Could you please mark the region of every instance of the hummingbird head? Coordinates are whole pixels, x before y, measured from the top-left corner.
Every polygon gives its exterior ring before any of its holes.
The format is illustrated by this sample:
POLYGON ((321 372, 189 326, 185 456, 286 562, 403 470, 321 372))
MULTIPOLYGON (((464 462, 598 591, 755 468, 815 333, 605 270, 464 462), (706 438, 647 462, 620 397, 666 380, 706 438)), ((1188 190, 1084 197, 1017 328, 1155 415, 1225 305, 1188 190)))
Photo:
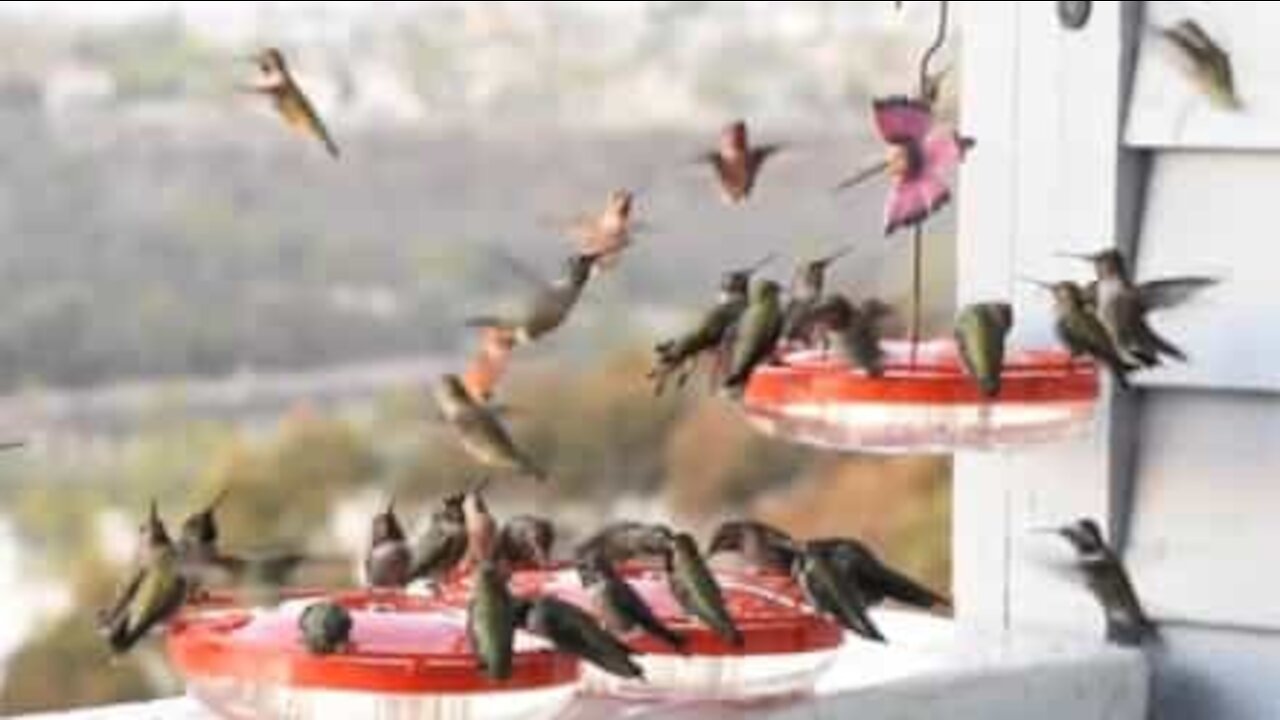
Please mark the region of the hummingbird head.
POLYGON ((1089 262, 1093 265, 1096 275, 1099 279, 1120 278, 1127 278, 1127 270, 1124 255, 1116 248, 1107 248, 1096 252, 1084 254, 1066 253, 1059 253, 1059 255, 1089 262))
POLYGON ((722 129, 720 140, 720 151, 722 155, 731 156, 737 156, 745 153, 748 142, 748 133, 745 121, 739 119, 731 122, 722 129))
POLYGON ((1013 309, 1011 304, 1007 302, 993 302, 984 304, 983 308, 996 326, 1001 328, 1006 334, 1011 327, 1013 322, 1013 309))
POLYGON ((1051 291, 1055 300, 1059 307, 1067 309, 1075 309, 1083 304, 1083 292, 1078 284, 1070 281, 1060 281, 1055 283, 1051 287, 1051 291))
POLYGON ((441 507, 438 511, 441 517, 447 520, 461 523, 465 521, 465 508, 467 495, 464 493, 456 493, 443 498, 441 507))
POLYGON ((881 299, 872 297, 861 302, 858 308, 859 312, 866 321, 874 323, 893 314, 893 307, 889 304, 881 299))
POLYGON ((447 373, 441 376, 435 390, 435 396, 442 409, 446 410, 472 404, 474 401, 462 380, 457 374, 447 373))
POLYGON ((779 284, 774 281, 766 279, 761 279, 752 284, 750 292, 752 302, 763 302, 776 301, 780 294, 781 290, 779 284))
POLYGON ((184 520, 180 530, 181 538, 204 545, 211 545, 217 542, 218 536, 218 530, 215 517, 215 511, 227 494, 227 488, 223 488, 204 509, 194 513, 184 520))
POLYGON ((797 274, 796 281, 800 287, 804 287, 820 293, 824 282, 825 273, 831 264, 853 251, 851 246, 843 248, 825 256, 807 261, 797 268, 797 274))
POLYGON ((394 511, 394 495, 388 498, 386 506, 373 517, 371 535, 373 544, 391 541, 403 541, 405 537, 402 527, 397 516, 394 511))
POLYGON ((254 56, 254 60, 258 64, 260 71, 264 74, 282 74, 288 71, 283 53, 277 47, 266 47, 254 56))
POLYGON ((746 297, 748 293, 750 280, 753 275, 776 259, 776 254, 770 252, 750 266, 744 268, 727 271, 722 275, 720 287, 722 295, 732 297, 746 297))
POLYGON ((1071 524, 1059 528, 1056 532, 1070 542, 1077 552, 1083 555, 1092 554, 1102 551, 1106 546, 1100 529, 1096 522, 1089 518, 1083 518, 1071 524))
POLYGON ((615 571, 612 565, 603 551, 599 549, 593 549, 576 558, 575 567, 582 587, 590 587, 604 581, 612 575, 615 571))
POLYGON ((168 545, 170 541, 165 525, 159 514, 157 502, 153 497, 150 502, 148 515, 147 519, 140 528, 140 533, 148 546, 155 547, 168 545))
POLYGON ((629 217, 632 208, 634 197, 631 191, 624 189, 618 189, 610 192, 607 203, 607 211, 623 219, 629 217))

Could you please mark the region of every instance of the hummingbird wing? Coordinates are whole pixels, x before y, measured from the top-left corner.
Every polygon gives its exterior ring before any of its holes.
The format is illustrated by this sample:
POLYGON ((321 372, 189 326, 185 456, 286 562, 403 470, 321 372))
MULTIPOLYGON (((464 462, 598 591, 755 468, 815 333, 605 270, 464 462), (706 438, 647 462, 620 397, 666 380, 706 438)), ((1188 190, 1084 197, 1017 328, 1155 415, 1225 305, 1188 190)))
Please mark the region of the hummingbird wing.
POLYGON ((877 559, 872 562, 864 564, 859 575, 864 586, 872 586, 881 594, 898 602, 927 610, 936 607, 951 607, 951 601, 947 598, 877 559))
POLYGON ((325 125, 304 93, 293 81, 289 80, 282 84, 280 90, 275 93, 275 100, 277 109, 288 125, 299 131, 319 139, 324 145, 330 156, 336 159, 340 154, 339 149, 329 133, 325 125))
POLYGON ((652 609, 625 579, 618 577, 609 577, 604 581, 609 604, 620 614, 632 623, 677 651, 682 651, 686 644, 686 638, 672 630, 655 615, 652 609))
POLYGON ((624 677, 640 677, 644 674, 631 657, 632 650, 606 630, 590 615, 571 604, 549 597, 543 597, 538 602, 544 604, 545 628, 547 637, 561 650, 577 655, 606 671, 624 677))
POLYGON ((785 149, 786 145, 782 143, 761 144, 751 149, 747 156, 747 167, 745 192, 749 194, 754 187, 763 166, 769 158, 785 149))
POLYGON ((839 192, 857 186, 870 179, 878 176, 884 173, 888 166, 886 161, 881 161, 859 171, 853 175, 843 180, 833 188, 833 192, 839 192))
POLYGON ((810 601, 818 611, 833 615, 842 626, 864 638, 885 643, 885 637, 867 614, 867 603, 856 581, 848 577, 839 577, 829 563, 820 555, 807 558, 808 569, 802 574, 802 581, 810 601))
POLYGON ((1171 308, 1179 305, 1189 300, 1201 291, 1219 283, 1218 278, 1189 276, 1159 279, 1138 284, 1136 288, 1140 296, 1143 309, 1147 311, 1171 308))

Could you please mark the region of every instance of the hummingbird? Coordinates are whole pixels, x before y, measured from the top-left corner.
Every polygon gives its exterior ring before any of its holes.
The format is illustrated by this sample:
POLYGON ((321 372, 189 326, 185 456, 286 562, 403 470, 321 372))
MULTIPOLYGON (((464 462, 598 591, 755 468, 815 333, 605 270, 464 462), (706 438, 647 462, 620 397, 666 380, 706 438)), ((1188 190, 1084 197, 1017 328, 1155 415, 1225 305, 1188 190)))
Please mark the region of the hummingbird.
POLYGON ((1106 618, 1108 640, 1123 645, 1139 645, 1146 639, 1156 635, 1156 627, 1148 618, 1143 610, 1130 580, 1120 560, 1104 540, 1096 522, 1087 517, 1068 525, 1044 531, 1060 535, 1070 543, 1077 557, 1077 568, 1084 577, 1087 587, 1101 605, 1106 618))
POLYGON ((841 355, 850 362, 864 370, 870 377, 879 377, 883 375, 884 354, 881 345, 881 325, 884 319, 892 314, 892 307, 880 300, 872 298, 856 304, 841 294, 831 294, 809 307, 796 319, 795 332, 802 337, 811 337, 818 333, 825 339, 833 335, 841 355))
POLYGON ((617 563, 640 558, 653 558, 666 559, 673 535, 671 529, 661 524, 648 524, 631 521, 619 521, 607 525, 578 545, 574 553, 577 564, 582 564, 593 555, 599 554, 608 562, 617 563))
POLYGON ((1123 359, 1110 333, 1100 319, 1087 304, 1083 290, 1075 282, 1061 281, 1051 284, 1038 281, 1030 281, 1052 292, 1056 313, 1055 331, 1060 341, 1066 347, 1073 358, 1082 355, 1086 355, 1106 365, 1121 389, 1127 390, 1131 387, 1126 375, 1137 368, 1123 359))
POLYGON ((732 520, 721 523, 714 532, 708 544, 707 555, 713 555, 728 552, 736 553, 755 568, 790 572, 798 552, 793 539, 788 533, 765 523, 753 520, 732 520))
POLYGON ((514 636, 516 624, 516 603, 509 590, 506 578, 492 558, 483 558, 473 572, 473 583, 467 611, 467 634, 479 668, 491 679, 501 681, 509 679, 512 674, 514 636))
POLYGON ((725 604, 721 590, 714 576, 700 554, 694 539, 686 533, 677 533, 671 539, 665 558, 666 570, 672 594, 686 613, 708 626, 724 641, 734 647, 742 647, 744 640, 725 604))
POLYGON ((177 551, 159 517, 154 499, 151 504, 142 563, 112 610, 100 617, 106 624, 107 640, 114 654, 122 654, 127 652, 156 625, 165 622, 178 612, 187 598, 188 586, 177 551))
POLYGON ((519 568, 525 567, 542 568, 550 567, 552 560, 552 551, 555 540, 555 527, 550 520, 530 515, 517 515, 506 520, 498 532, 496 556, 505 566, 519 568))
POLYGON ((339 157, 339 149, 316 111, 289 71, 283 54, 278 48, 266 48, 252 57, 259 70, 259 78, 257 82, 249 86, 249 90, 270 97, 277 111, 289 127, 300 133, 319 139, 324 145, 329 155, 335 159, 339 157))
POLYGON ((131 571, 126 581, 117 591, 111 605, 107 608, 98 610, 98 628, 107 631, 126 610, 137 590, 147 566, 157 559, 159 555, 171 546, 165 525, 159 515, 156 501, 152 499, 147 517, 138 529, 138 544, 135 550, 131 571))
POLYGON ((795 557, 792 572, 809 603, 817 612, 834 617, 841 626, 867 639, 885 643, 885 637, 867 614, 867 603, 857 583, 850 581, 849 576, 840 574, 825 554, 806 545, 795 557))
POLYGON ((783 320, 779 297, 780 289, 778 284, 770 280, 757 280, 751 286, 748 304, 726 343, 731 340, 728 368, 722 385, 736 394, 744 388, 755 368, 772 357, 781 335, 783 320))
POLYGON ((591 595, 596 614, 601 620, 605 628, 620 637, 637 629, 656 638, 676 651, 683 652, 687 643, 684 637, 671 629, 656 616, 650 606, 620 574, 603 553, 596 552, 579 561, 578 572, 582 585, 591 595))
POLYGON ((947 598, 884 563, 864 543, 852 538, 821 538, 806 542, 806 552, 824 557, 841 578, 858 587, 866 604, 870 606, 880 605, 886 598, 903 604, 927 610, 937 607, 950 607, 951 603, 947 598))
POLYGON ((701 163, 709 164, 715 171, 723 200, 732 205, 744 203, 750 195, 765 161, 784 148, 783 144, 767 144, 752 146, 749 140, 746 123, 742 120, 735 120, 724 127, 721 132, 717 149, 706 152, 696 160, 701 163))
POLYGON ((533 342, 561 326, 577 303, 591 274, 591 270, 597 258, 593 255, 583 254, 573 254, 565 262, 563 275, 554 282, 548 282, 530 272, 523 275, 536 281, 536 291, 522 310, 508 317, 484 316, 470 318, 465 322, 469 327, 495 328, 511 332, 514 336, 516 344, 521 345, 533 342))
POLYGON ((386 507, 373 517, 370 543, 366 554, 364 566, 366 583, 372 588, 391 588, 402 587, 409 582, 413 562, 412 553, 401 524, 394 511, 394 496, 388 500, 386 507))
POLYGON ((320 601, 308 605, 299 616, 298 623, 304 647, 313 655, 326 655, 341 651, 349 646, 353 620, 349 612, 340 604, 330 601, 320 601))
POLYGON ((216 510, 227 496, 229 490, 223 487, 207 505, 185 518, 180 527, 177 545, 178 551, 183 560, 191 562, 202 561, 215 562, 220 554, 218 546, 219 532, 215 515, 216 510))
POLYGON ((882 174, 887 174, 892 182, 885 208, 884 233, 887 237, 900 228, 919 225, 950 200, 951 191, 946 177, 955 169, 975 143, 972 138, 962 137, 952 129, 935 125, 931 107, 927 100, 894 96, 873 100, 873 117, 876 130, 887 147, 886 158, 839 183, 835 189, 841 191, 858 185, 882 174))
POLYGON ((458 376, 446 373, 440 379, 434 391, 436 402, 444 418, 453 428, 464 450, 476 461, 483 465, 532 477, 539 482, 546 481, 546 474, 513 440, 495 410, 473 398, 458 376))
POLYGON ((444 498, 442 506, 433 513, 428 528, 415 537, 411 548, 412 562, 409 578, 425 578, 436 583, 443 581, 462 561, 467 551, 468 539, 464 508, 465 496, 460 493, 444 498))
POLYGON ((578 656, 607 672, 625 678, 643 678, 643 670, 633 659, 633 651, 601 626, 598 621, 587 612, 572 604, 551 596, 539 596, 533 599, 517 601, 515 615, 517 625, 548 640, 559 651, 578 656))
POLYGON ((486 477, 465 493, 462 507, 467 539, 467 544, 462 567, 473 568, 485 559, 493 557, 497 546, 498 525, 483 498, 483 492, 490 480, 486 477))
POLYGON ((1013 321, 1013 306, 1006 302, 983 302, 969 305, 963 308, 955 320, 954 335, 958 352, 966 371, 976 382, 983 397, 990 399, 999 395, 1005 354, 1005 342, 1013 321))
POLYGON ((1177 306, 1188 300, 1200 291, 1218 283, 1216 278, 1196 276, 1166 278, 1140 283, 1134 283, 1124 256, 1117 249, 1106 249, 1092 254, 1067 256, 1092 262, 1097 279, 1085 289, 1086 302, 1096 310, 1099 318, 1111 333, 1118 349, 1127 356, 1148 367, 1157 364, 1161 355, 1185 362, 1187 357, 1179 348, 1155 332, 1147 321, 1147 313, 1177 306))
POLYGON ((492 402, 496 387, 505 375, 516 343, 515 333, 507 329, 496 327, 486 327, 479 330, 480 339, 479 346, 472 356, 461 376, 462 382, 469 394, 479 402, 487 404, 492 402))
POLYGON ((271 589, 281 587, 298 568, 312 560, 305 555, 295 552, 258 553, 251 555, 234 555, 223 551, 218 545, 219 533, 215 512, 229 492, 224 487, 208 505, 187 517, 181 524, 176 549, 192 592, 197 592, 203 584, 228 585, 253 591, 264 591, 263 598, 271 598, 274 594, 271 589))
POLYGON ((787 303, 784 310, 784 320, 783 339, 794 342, 810 340, 799 328, 800 320, 822 299, 825 287, 826 273, 831 264, 850 253, 853 248, 849 246, 822 257, 808 260, 798 265, 794 272, 789 291, 787 303))
POLYGON ((1230 55, 1208 35, 1206 31, 1193 19, 1186 18, 1169 27, 1160 29, 1159 33, 1177 52, 1183 61, 1182 66, 1191 82, 1218 108, 1232 111, 1239 110, 1244 106, 1236 90, 1230 55))
POLYGON ((595 267, 609 269, 615 266, 620 259, 623 252, 632 242, 631 232, 633 225, 631 214, 634 202, 634 195, 630 190, 619 189, 609 192, 604 209, 597 215, 580 218, 570 227, 570 233, 577 242, 579 255, 596 258, 595 267))

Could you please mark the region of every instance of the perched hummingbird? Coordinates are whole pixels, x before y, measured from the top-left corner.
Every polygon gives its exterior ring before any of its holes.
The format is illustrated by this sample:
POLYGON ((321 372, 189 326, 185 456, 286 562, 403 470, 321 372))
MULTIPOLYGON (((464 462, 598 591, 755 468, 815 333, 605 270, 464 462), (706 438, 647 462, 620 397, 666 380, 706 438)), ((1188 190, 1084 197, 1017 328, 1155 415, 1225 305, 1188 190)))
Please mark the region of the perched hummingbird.
POLYGON ((570 233, 578 243, 578 251, 581 255, 596 258, 596 266, 605 269, 614 267, 624 251, 632 242, 632 222, 631 218, 634 196, 629 190, 619 189, 610 192, 606 200, 605 207, 598 215, 580 218, 570 227, 570 233))
POLYGON ((517 625, 550 641, 557 650, 577 656, 610 673, 625 678, 643 678, 643 671, 632 657, 633 651, 601 626, 590 614, 574 605, 551 596, 540 596, 533 599, 517 601, 515 614, 517 625))
POLYGON ((783 320, 779 297, 780 289, 778 283, 768 280, 757 280, 752 285, 748 304, 733 331, 727 372, 723 382, 724 387, 734 392, 740 392, 757 366, 771 358, 781 336, 783 320))
POLYGON ((1005 341, 1013 321, 1013 310, 1011 304, 1004 302, 984 302, 969 305, 962 309, 955 322, 954 335, 960 357, 967 372, 975 380, 984 398, 994 398, 1000 393, 1005 350, 1005 341))
POLYGON ((435 399, 444 418, 454 429, 464 450, 476 461, 487 466, 533 477, 536 481, 545 481, 547 475, 524 451, 515 444, 495 410, 472 397, 457 375, 444 374, 435 388, 435 399))
POLYGON ((824 557, 840 577, 857 586, 867 606, 876 606, 887 598, 903 604, 928 610, 937 607, 950 607, 950 600, 881 561, 866 545, 853 538, 823 538, 806 542, 806 552, 824 557))
POLYGON ((485 558, 474 570, 471 596, 468 605, 467 634, 479 668, 491 679, 501 681, 509 679, 512 674, 514 634, 516 625, 516 603, 509 590, 506 578, 492 559, 485 558))
POLYGON ((365 559, 365 577, 367 585, 377 588, 389 588, 402 587, 409 582, 413 562, 412 553, 402 527, 394 510, 394 496, 388 500, 386 507, 373 517, 370 542, 365 559))
POLYGON ((316 111, 291 74, 281 51, 275 48, 267 48, 252 57, 259 70, 259 80, 247 89, 271 97, 276 110, 291 128, 301 133, 318 139, 323 142, 329 155, 336 159, 340 155, 339 150, 316 111))
POLYGON ((1238 110, 1244 107, 1236 91, 1230 55, 1218 45, 1196 21, 1186 18, 1167 28, 1160 29, 1159 33, 1179 54, 1188 77, 1205 96, 1217 107, 1227 110, 1238 110))
POLYGON ((480 341, 479 346, 468 363, 461 377, 462 382, 471 397, 484 404, 491 403, 497 386, 505 375, 516 343, 515 333, 506 329, 494 327, 487 327, 479 329, 480 341))
POLYGON ((298 623, 303 644, 310 653, 317 655, 326 655, 341 651, 349 645, 353 622, 352 615, 341 605, 331 601, 319 601, 307 606, 299 616, 298 623))
POLYGON ((671 593, 686 612, 708 626, 725 642, 735 647, 742 647, 743 638, 725 604, 721 590, 714 576, 700 554, 694 539, 686 533, 676 533, 671 541, 665 559, 671 593))
POLYGON ((484 316, 467 319, 466 324, 473 327, 496 328, 512 332, 517 344, 527 344, 538 339, 562 325, 576 305, 589 278, 597 256, 584 254, 574 254, 566 260, 563 276, 554 282, 547 282, 528 273, 523 275, 537 281, 536 291, 521 311, 509 317, 484 316))
POLYGON ((1200 291, 1218 283, 1216 278, 1197 276, 1167 278, 1141 283, 1134 282, 1123 255, 1117 249, 1106 249, 1089 255, 1068 255, 1093 263, 1097 280, 1085 289, 1085 299, 1096 311, 1100 319, 1110 332, 1119 350, 1128 357, 1146 366, 1158 364, 1161 355, 1185 362, 1186 356, 1180 349, 1154 331, 1147 321, 1147 314, 1153 311, 1174 307, 1188 300, 1200 291))
POLYGON ((791 342, 810 341, 809 337, 801 331, 800 322, 818 302, 822 299, 825 287, 826 272, 830 265, 851 252, 853 248, 849 246, 822 257, 805 261, 797 266, 790 286, 788 298, 784 313, 783 339, 791 342))
POLYGON ((581 564, 597 553, 609 562, 617 563, 639 558, 666 558, 673 536, 671 529, 661 524, 647 524, 631 521, 619 521, 607 525, 578 545, 574 552, 576 563, 581 564))
POLYGON ((648 604, 618 572, 610 561, 602 553, 596 552, 579 561, 578 571, 583 587, 590 592, 596 613, 607 630, 621 636, 638 629, 656 638, 676 651, 683 651, 687 641, 683 636, 667 627, 654 613, 648 604))
POLYGON ((1108 640, 1123 645, 1137 645, 1156 634, 1156 629, 1143 610, 1134 589, 1120 560, 1104 541, 1099 527, 1092 519, 1084 518, 1064 527, 1048 530, 1065 538, 1072 546, 1077 556, 1077 567, 1084 577, 1088 588, 1102 606, 1106 618, 1108 640))
POLYGON ((884 302, 874 298, 855 304, 842 295, 833 293, 806 309, 796 320, 795 331, 805 337, 810 337, 819 332, 823 338, 834 336, 841 355, 851 363, 864 370, 869 376, 878 377, 883 375, 884 354, 881 345, 881 325, 884 319, 892 313, 892 308, 884 302))
POLYGON ((462 568, 474 568, 484 560, 494 557, 497 545, 498 525, 483 498, 483 492, 489 482, 489 478, 485 478, 465 493, 462 507, 467 537, 467 546, 462 564, 462 568))
POLYGON ((168 620, 181 608, 187 596, 188 582, 182 571, 181 561, 158 514, 156 504, 152 501, 150 511, 147 544, 143 553, 144 562, 127 585, 124 594, 115 608, 100 617, 107 623, 106 630, 108 643, 115 654, 122 654, 128 651, 155 626, 168 620))
POLYGON ((542 568, 549 567, 552 561, 552 551, 555 540, 555 527, 550 520, 530 515, 517 515, 506 520, 498 532, 496 558, 506 567, 517 568, 527 567, 542 568))
POLYGON ((1059 339, 1073 357, 1084 355, 1094 358, 1108 367, 1120 388, 1126 390, 1130 387, 1127 374, 1137 368, 1122 358, 1108 330, 1095 313, 1087 306, 1083 290, 1073 282, 1063 281, 1050 284, 1032 281, 1051 292, 1054 299, 1056 319, 1055 330, 1059 339))
POLYGON ((107 608, 99 610, 97 614, 99 629, 108 631, 128 608, 136 592, 148 565, 157 560, 159 556, 171 548, 167 530, 158 513, 158 508, 154 498, 150 503, 148 515, 138 529, 138 544, 135 550, 131 571, 126 581, 117 591, 111 605, 107 608))
POLYGON ((730 552, 737 553, 753 567, 790 572, 797 552, 794 540, 786 532, 762 522, 751 520, 733 520, 721 523, 714 532, 708 546, 708 555, 730 552))
POLYGON ((848 576, 840 574, 826 556, 820 551, 811 548, 806 545, 801 552, 796 555, 792 570, 794 576, 810 604, 817 612, 834 617, 840 625, 862 637, 879 642, 886 642, 884 637, 867 613, 867 603, 856 582, 852 582, 848 576))
POLYGON ((740 204, 746 201, 752 191, 760 171, 766 160, 784 147, 780 144, 770 144, 751 146, 745 121, 737 120, 722 128, 718 149, 709 151, 698 158, 698 162, 710 164, 715 170, 722 197, 728 204, 740 204))
POLYGON ((468 542, 464 507, 465 495, 452 495, 445 498, 441 507, 432 514, 428 528, 414 539, 411 550, 412 563, 409 575, 410 579, 425 578, 437 583, 446 578, 461 562, 466 554, 468 542))

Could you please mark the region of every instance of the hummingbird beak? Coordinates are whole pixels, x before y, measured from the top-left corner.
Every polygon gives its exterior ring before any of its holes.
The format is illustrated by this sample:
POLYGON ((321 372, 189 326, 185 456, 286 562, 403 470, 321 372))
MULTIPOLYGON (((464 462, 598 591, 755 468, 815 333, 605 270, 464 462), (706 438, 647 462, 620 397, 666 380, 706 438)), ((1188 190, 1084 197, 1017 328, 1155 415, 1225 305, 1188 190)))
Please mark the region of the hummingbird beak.
POLYGON ((851 253, 854 249, 854 245, 848 245, 828 255, 813 261, 816 264, 825 267, 851 253))
POLYGON ((473 483, 472 486, 468 489, 467 494, 477 496, 485 492, 492 479, 492 475, 486 475, 477 482, 473 483))
POLYGON ((1031 534, 1038 535, 1059 535, 1063 534, 1063 528, 1059 527, 1045 526, 1031 528, 1028 532, 1031 534))
POLYGON ((1091 262, 1097 260, 1097 254, 1089 253, 1075 253, 1059 251, 1054 254, 1057 257, 1073 259, 1091 262))
POLYGON ((1020 281, 1031 284, 1046 290, 1053 290, 1053 284, 1037 279, 1019 275, 1017 278, 1020 281))
POLYGON ((743 271, 749 274, 757 272, 772 263, 777 258, 777 254, 771 251, 743 271))
POLYGON ((149 519, 153 522, 159 522, 160 518, 159 519, 158 505, 157 501, 154 497, 150 499, 149 514, 149 519))
POLYGON ((387 501, 382 514, 388 516, 394 514, 395 497, 394 492, 388 496, 387 501))

